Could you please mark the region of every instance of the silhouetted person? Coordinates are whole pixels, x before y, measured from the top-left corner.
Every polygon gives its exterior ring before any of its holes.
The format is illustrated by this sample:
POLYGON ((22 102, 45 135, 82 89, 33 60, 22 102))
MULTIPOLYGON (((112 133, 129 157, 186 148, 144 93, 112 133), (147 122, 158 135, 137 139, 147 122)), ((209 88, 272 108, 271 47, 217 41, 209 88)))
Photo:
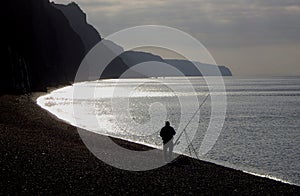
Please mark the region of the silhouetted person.
POLYGON ((165 126, 161 129, 160 134, 161 138, 162 136, 163 144, 163 148, 164 158, 165 162, 168 162, 172 160, 172 156, 174 144, 173 141, 173 137, 176 133, 173 127, 171 127, 169 122, 167 120, 165 123, 165 126))

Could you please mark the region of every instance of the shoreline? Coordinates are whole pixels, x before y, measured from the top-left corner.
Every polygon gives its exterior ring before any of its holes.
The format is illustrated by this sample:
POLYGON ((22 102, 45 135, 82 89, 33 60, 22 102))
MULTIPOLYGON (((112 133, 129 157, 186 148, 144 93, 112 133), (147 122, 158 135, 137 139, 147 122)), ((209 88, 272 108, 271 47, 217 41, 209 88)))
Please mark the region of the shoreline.
MULTIPOLYGON (((181 154, 177 152, 173 153, 178 155, 175 157, 181 156, 185 156, 189 158, 213 164, 238 171, 258 177, 264 178, 272 180, 286 184, 300 187, 300 185, 299 185, 295 183, 287 181, 289 180, 279 178, 275 176, 273 176, 269 174, 264 174, 267 173, 263 171, 259 171, 259 169, 253 168, 249 168, 242 166, 236 166, 226 162, 220 162, 216 160, 204 159, 197 159, 187 154, 181 154)), ((62 86, 59 88, 50 88, 47 93, 43 92, 37 92, 32 94, 31 97, 34 102, 41 108, 58 121, 68 124, 76 128, 83 129, 84 131, 84 128, 80 127, 78 127, 67 120, 61 119, 50 111, 38 104, 37 101, 38 98, 44 95, 46 95, 56 90, 58 90, 62 88, 67 88, 72 86, 69 85, 67 86, 62 86)), ((85 130, 85 131, 90 133, 93 134, 99 135, 103 137, 108 137, 112 139, 119 140, 131 143, 142 146, 140 147, 144 149, 150 148, 148 149, 156 149, 161 150, 163 149, 158 146, 152 145, 146 143, 125 139, 123 138, 110 135, 100 134, 95 131, 85 130)))
MULTIPOLYGON (((175 165, 170 164, 154 170, 139 172, 133 172, 117 169, 104 163, 91 154, 82 141, 75 127, 64 122, 40 107, 28 96, 19 96, 5 95, 0 97, 0 105, 2 110, 1 121, 0 163, 3 175, 0 181, 1 193, 70 193, 81 193, 132 194, 136 193, 141 194, 153 193, 162 194, 191 194, 202 193, 206 194, 217 193, 244 194, 269 194, 273 193, 286 194, 299 194, 300 187, 265 178, 259 177, 240 171, 203 161, 197 160, 181 155, 176 161, 175 165)), ((141 150, 147 150, 149 147, 118 139, 112 139, 117 143, 130 149, 141 150)), ((101 141, 107 136, 95 135, 101 141)))

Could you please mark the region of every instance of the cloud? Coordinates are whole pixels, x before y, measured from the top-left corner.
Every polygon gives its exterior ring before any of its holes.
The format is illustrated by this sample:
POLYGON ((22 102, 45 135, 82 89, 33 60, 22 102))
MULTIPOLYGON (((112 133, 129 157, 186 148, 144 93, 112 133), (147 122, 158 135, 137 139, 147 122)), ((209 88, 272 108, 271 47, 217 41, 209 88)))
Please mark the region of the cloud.
MULTIPOLYGON (((287 0, 288 1, 270 0, 242 0, 238 1, 234 0, 213 0, 183 1, 176 0, 170 1, 166 1, 158 0, 154 1, 138 0, 125 1, 117 0, 104 0, 100 1, 92 0, 78 0, 77 2, 89 13, 90 19, 103 33, 108 34, 124 28, 137 25, 152 24, 160 24, 175 27, 197 36, 201 34, 208 38, 213 36, 214 39, 235 37, 238 41, 232 40, 228 40, 235 44, 239 43, 244 44, 250 43, 263 44, 286 41, 294 42, 299 41, 300 15, 300 5, 299 1, 287 0), (242 38, 247 37, 247 39, 242 38)), ((215 40, 214 45, 218 42, 223 44, 225 41, 215 40)))

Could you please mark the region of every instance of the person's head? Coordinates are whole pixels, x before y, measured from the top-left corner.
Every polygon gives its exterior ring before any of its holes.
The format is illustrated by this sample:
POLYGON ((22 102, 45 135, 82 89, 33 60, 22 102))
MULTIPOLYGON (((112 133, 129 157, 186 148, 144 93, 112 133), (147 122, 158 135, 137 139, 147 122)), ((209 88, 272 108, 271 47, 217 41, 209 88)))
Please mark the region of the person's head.
POLYGON ((165 124, 165 126, 170 126, 170 122, 168 121, 166 121, 165 124))

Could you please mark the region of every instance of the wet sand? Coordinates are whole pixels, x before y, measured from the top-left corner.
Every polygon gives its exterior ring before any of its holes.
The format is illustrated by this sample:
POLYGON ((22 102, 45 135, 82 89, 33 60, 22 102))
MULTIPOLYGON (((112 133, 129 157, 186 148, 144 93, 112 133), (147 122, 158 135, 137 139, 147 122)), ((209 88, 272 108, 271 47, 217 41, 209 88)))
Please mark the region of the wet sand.
MULTIPOLYGON (((47 112, 37 106, 30 96, 19 96, 5 95, 0 97, 0 168, 1 172, 0 185, 0 195, 13 194, 77 194, 102 194, 127 194, 131 195, 176 194, 211 194, 252 195, 281 194, 288 195, 292 194, 297 195, 300 191, 300 187, 286 184, 272 180, 255 176, 213 164, 181 156, 177 159, 175 164, 170 164, 155 170, 136 172, 121 170, 108 165, 95 157, 84 145, 75 127, 58 120, 47 112)), ((147 151, 148 147, 117 139, 113 139, 115 142, 130 149, 147 151)), ((103 141, 102 146, 108 149, 102 135, 93 134, 98 141, 103 141)))

